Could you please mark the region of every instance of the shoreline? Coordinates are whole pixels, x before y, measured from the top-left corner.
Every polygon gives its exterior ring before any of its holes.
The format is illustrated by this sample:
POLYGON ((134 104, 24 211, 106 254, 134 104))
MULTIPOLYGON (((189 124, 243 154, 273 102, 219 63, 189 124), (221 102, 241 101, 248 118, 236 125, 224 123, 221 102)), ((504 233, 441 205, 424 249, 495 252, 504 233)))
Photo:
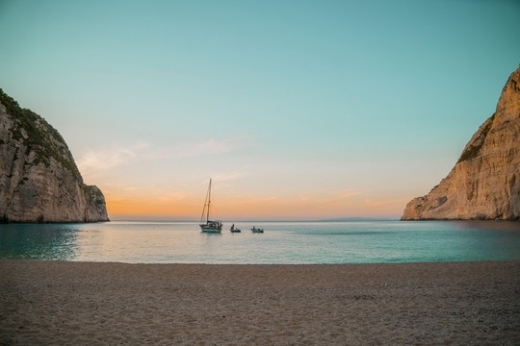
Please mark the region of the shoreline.
POLYGON ((82 345, 141 344, 164 345, 345 345, 420 344, 427 345, 490 344, 515 345, 520 343, 520 261, 449 262, 381 264, 142 264, 95 262, 72 262, 1 259, 0 264, 0 345, 82 345))

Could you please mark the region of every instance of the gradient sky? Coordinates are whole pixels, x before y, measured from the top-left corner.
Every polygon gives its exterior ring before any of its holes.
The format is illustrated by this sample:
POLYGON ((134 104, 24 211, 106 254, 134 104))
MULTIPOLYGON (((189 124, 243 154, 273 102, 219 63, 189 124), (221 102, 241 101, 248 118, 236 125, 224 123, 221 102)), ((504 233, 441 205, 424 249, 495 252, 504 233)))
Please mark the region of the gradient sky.
POLYGON ((428 193, 451 170, 471 136, 493 112, 507 78, 520 64, 520 2, 475 0, 265 1, 183 1, 138 1, 0 0, 0 87, 23 106, 41 115, 64 136, 86 182, 100 187, 105 195, 110 218, 199 219, 210 176, 213 180, 213 199, 216 216, 226 220, 255 219, 306 219, 348 217, 399 217, 409 199, 428 193))

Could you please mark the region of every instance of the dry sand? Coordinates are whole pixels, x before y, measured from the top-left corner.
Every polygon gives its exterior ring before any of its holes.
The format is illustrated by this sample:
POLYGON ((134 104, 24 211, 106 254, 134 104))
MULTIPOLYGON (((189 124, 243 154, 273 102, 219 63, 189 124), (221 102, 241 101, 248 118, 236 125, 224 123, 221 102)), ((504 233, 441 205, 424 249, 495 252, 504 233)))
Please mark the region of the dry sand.
POLYGON ((430 264, 330 265, 216 265, 89 263, 0 260, 0 345, 520 345, 520 262, 435 263, 430 264))

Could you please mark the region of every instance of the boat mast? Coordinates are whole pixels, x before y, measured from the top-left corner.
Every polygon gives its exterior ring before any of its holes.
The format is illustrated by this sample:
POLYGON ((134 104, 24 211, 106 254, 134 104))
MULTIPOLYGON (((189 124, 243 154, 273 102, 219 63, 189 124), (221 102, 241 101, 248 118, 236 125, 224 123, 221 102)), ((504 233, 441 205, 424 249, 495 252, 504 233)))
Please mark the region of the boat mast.
POLYGON ((211 184, 211 180, 210 178, 210 183, 205 199, 203 209, 200 220, 201 223, 203 220, 205 215, 207 215, 206 218, 206 225, 209 218, 209 206, 210 202, 211 184))
POLYGON ((212 179, 210 178, 209 188, 208 193, 208 197, 207 212, 207 216, 206 221, 209 221, 210 210, 211 196, 211 189, 212 179))

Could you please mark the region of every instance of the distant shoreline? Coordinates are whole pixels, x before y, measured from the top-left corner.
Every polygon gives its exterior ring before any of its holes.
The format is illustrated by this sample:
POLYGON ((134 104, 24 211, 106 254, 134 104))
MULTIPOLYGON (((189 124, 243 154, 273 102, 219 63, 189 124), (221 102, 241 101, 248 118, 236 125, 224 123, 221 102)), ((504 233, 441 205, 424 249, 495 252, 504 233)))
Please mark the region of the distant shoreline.
MULTIPOLYGON (((224 218, 219 220, 230 223, 235 222, 259 222, 257 223, 264 222, 330 222, 353 221, 399 221, 398 217, 393 218, 344 218, 322 219, 243 219, 239 218, 233 219, 224 218)), ((111 221, 117 221, 122 222, 126 221, 131 222, 133 221, 138 222, 199 222, 199 219, 185 219, 181 218, 177 219, 173 218, 170 219, 166 218, 135 218, 137 219, 129 218, 120 218, 116 217, 111 219, 111 221)))
POLYGON ((104 220, 102 221, 69 221, 49 222, 40 222, 26 221, 28 222, 22 221, 0 221, 0 224, 23 224, 38 225, 59 224, 89 224, 104 223, 108 223, 112 221, 113 220, 104 220))
MULTIPOLYGON (((321 219, 245 219, 218 219, 221 221, 227 223, 235 223, 239 222, 252 223, 259 223, 263 222, 272 223, 281 223, 292 222, 296 223, 301 222, 301 223, 308 222, 351 222, 389 221, 416 222, 432 221, 447 222, 492 222, 515 223, 520 223, 520 220, 489 220, 485 219, 481 220, 477 219, 432 219, 404 220, 397 217, 393 218, 343 218, 321 219)), ((138 218, 134 219, 130 218, 111 218, 110 221, 119 222, 181 222, 198 223, 199 219, 177 219, 173 218, 169 219, 165 218, 159 218, 155 219, 151 218, 138 218)))

